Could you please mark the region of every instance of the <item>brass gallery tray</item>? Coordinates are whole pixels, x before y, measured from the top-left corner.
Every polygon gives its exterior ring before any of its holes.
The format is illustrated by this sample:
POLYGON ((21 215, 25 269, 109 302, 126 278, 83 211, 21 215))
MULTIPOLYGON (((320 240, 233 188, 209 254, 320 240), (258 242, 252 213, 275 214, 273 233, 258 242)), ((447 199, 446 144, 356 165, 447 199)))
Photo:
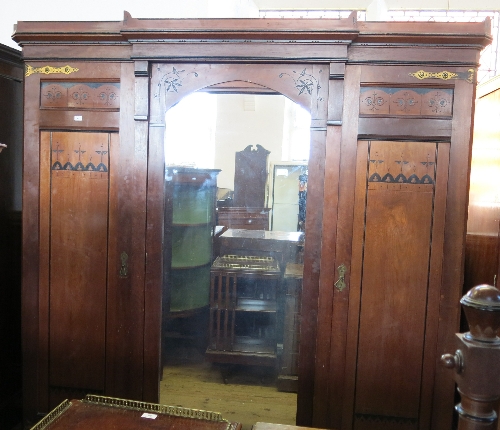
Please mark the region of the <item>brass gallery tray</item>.
POLYGON ((272 257, 251 256, 229 255, 225 255, 223 256, 217 257, 212 266, 212 269, 233 270, 241 271, 258 272, 280 273, 279 263, 272 257))
POLYGON ((32 428, 31 430, 94 430, 118 429, 123 430, 157 429, 196 430, 200 429, 215 430, 238 430, 242 428, 240 424, 223 419, 220 413, 157 404, 95 395, 87 395, 83 400, 66 400, 58 406, 32 428))

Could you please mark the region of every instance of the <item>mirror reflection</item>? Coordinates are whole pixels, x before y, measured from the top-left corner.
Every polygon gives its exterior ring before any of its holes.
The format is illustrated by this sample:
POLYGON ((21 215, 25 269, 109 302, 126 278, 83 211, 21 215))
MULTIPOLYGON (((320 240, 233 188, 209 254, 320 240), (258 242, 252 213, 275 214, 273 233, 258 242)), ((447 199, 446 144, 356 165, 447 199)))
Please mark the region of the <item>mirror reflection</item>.
POLYGON ((160 384, 160 403, 221 412, 224 417, 241 422, 246 429, 258 421, 295 424, 300 301, 302 281, 302 258, 305 230, 310 124, 310 114, 286 97, 277 94, 225 93, 197 92, 185 98, 166 113, 165 148, 165 201, 162 351, 163 378, 160 384))

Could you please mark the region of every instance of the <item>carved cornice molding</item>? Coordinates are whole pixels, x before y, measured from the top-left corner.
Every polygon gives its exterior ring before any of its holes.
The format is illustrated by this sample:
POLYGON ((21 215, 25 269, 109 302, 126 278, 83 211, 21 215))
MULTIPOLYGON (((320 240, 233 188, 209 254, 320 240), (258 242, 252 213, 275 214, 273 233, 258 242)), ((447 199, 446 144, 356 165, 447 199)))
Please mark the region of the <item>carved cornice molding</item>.
POLYGON ((133 18, 128 12, 124 12, 124 19, 120 22, 35 22, 21 21, 17 23, 13 38, 20 45, 43 42, 54 43, 69 43, 73 42, 114 44, 150 42, 167 42, 199 43, 208 42, 220 44, 231 43, 273 43, 307 44, 312 46, 325 43, 355 44, 406 44, 411 43, 437 45, 463 44, 481 48, 491 43, 491 22, 487 17, 484 22, 453 23, 433 22, 358 22, 355 13, 344 19, 284 19, 280 18, 200 19, 145 19, 133 18))

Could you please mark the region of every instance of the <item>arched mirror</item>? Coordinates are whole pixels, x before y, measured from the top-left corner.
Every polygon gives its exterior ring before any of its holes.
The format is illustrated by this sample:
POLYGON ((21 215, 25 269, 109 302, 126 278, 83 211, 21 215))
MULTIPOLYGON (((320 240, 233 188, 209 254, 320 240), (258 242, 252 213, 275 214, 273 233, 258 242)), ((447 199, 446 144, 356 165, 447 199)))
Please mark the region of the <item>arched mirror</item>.
POLYGON ((165 217, 162 352, 163 375, 160 384, 160 403, 221 412, 223 416, 240 422, 247 428, 257 421, 295 424, 299 333, 298 316, 300 303, 311 118, 309 112, 286 97, 273 91, 243 91, 226 87, 205 89, 188 95, 166 112, 165 123, 165 217))

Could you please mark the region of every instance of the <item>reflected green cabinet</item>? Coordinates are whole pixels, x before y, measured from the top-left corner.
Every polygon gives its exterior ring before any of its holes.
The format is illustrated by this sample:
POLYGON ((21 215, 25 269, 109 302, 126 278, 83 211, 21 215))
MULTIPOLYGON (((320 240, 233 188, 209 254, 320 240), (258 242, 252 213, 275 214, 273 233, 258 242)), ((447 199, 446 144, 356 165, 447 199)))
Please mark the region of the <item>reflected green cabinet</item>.
POLYGON ((210 268, 212 261, 212 241, 215 222, 215 210, 218 169, 201 169, 182 167, 170 166, 166 168, 165 183, 166 202, 165 207, 164 254, 164 309, 171 314, 178 314, 194 312, 208 306, 210 281, 210 268))

